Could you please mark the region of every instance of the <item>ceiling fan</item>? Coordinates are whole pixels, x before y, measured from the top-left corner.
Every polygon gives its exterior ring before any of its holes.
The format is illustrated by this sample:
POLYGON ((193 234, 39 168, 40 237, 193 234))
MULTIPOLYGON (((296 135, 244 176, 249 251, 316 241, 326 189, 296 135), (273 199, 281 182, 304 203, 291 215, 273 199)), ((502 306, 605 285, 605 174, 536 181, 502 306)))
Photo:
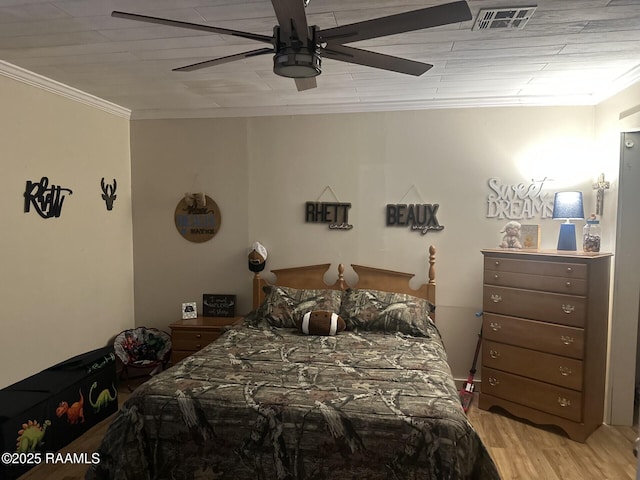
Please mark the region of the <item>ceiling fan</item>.
POLYGON ((309 0, 271 0, 279 24, 274 27, 273 35, 269 36, 222 28, 118 11, 113 11, 111 16, 139 21, 235 36, 270 44, 270 46, 172 69, 176 71, 191 71, 260 55, 273 54, 274 74, 295 79, 298 91, 306 90, 317 86, 315 77, 321 73, 321 58, 327 58, 417 76, 421 75, 430 69, 433 65, 347 46, 343 44, 374 38, 470 20, 472 16, 466 1, 459 1, 322 30, 315 26, 308 26, 305 10, 309 0))

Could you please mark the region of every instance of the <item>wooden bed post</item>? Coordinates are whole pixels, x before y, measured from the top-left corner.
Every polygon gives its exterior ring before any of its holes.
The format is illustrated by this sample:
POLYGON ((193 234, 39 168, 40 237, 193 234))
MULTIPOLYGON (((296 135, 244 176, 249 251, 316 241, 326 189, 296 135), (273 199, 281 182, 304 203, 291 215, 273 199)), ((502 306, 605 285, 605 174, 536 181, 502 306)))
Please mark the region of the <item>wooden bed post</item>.
POLYGON ((343 291, 345 290, 347 286, 344 279, 344 268, 345 270, 344 264, 340 263, 338 266, 338 279, 336 284, 338 285, 339 289, 343 291))
POLYGON ((428 283, 431 285, 435 285, 435 258, 436 250, 434 245, 430 245, 429 248, 429 260, 428 279, 428 283))
POLYGON ((262 278, 260 277, 259 272, 254 272, 253 283, 253 309, 256 309, 262 303, 264 294, 262 288, 264 282, 262 278))

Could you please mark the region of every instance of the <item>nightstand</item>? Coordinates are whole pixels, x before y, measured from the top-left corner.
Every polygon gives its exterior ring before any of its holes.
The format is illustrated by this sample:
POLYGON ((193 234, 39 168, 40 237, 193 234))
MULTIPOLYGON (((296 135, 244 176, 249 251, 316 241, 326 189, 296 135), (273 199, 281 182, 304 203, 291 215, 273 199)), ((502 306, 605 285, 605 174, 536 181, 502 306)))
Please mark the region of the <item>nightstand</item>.
POLYGON ((215 340, 222 334, 225 327, 237 324, 241 321, 242 317, 204 317, 200 316, 192 319, 183 319, 170 324, 172 344, 172 355, 171 360, 174 365, 181 360, 198 351, 215 340))

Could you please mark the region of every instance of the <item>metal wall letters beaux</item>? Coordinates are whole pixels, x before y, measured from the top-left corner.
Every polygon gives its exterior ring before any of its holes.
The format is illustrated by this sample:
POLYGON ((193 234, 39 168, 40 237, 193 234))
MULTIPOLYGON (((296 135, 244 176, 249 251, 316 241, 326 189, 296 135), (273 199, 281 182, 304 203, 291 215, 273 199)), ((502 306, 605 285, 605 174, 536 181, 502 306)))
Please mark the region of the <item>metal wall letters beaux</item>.
POLYGON ((437 217, 437 212, 439 208, 439 204, 426 204, 414 184, 409 189, 397 204, 386 204, 386 226, 409 226, 412 231, 420 232, 424 235, 431 231, 439 231, 444 229, 444 226, 439 224, 437 217), (419 204, 408 204, 402 203, 411 190, 416 194, 421 203, 419 204))

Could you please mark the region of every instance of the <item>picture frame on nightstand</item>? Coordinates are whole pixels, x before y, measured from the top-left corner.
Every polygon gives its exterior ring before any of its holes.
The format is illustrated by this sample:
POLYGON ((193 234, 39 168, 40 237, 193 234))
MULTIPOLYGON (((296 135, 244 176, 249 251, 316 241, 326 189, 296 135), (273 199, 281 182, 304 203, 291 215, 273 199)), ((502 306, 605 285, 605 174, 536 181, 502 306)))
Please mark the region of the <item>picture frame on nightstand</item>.
POLYGON ((195 302, 185 302, 187 303, 182 303, 182 319, 190 319, 197 318, 197 303, 195 302))
POLYGON ((235 315, 236 296, 228 294, 203 294, 203 316, 208 317, 234 317, 235 315))

